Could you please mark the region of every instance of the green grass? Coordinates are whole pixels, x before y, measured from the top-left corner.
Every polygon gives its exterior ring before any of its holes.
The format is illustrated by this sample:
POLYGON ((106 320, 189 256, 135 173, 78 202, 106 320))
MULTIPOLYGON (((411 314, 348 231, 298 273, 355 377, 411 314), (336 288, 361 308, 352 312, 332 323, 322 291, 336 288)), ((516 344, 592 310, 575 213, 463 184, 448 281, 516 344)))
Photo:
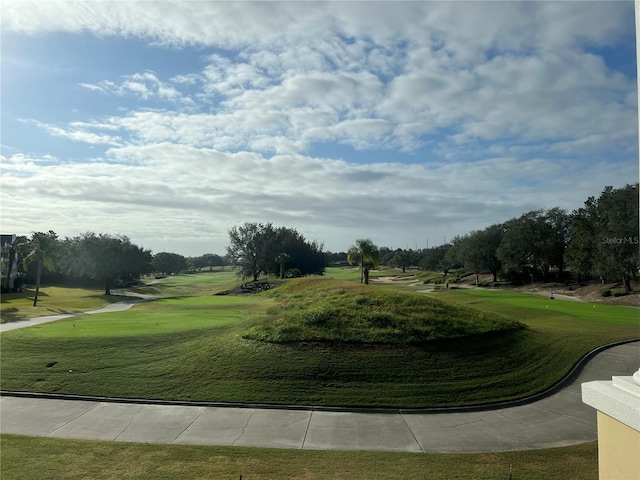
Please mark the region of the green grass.
POLYGON ((162 334, 191 331, 203 329, 214 329, 236 324, 252 316, 251 307, 257 305, 257 299, 250 297, 222 296, 207 296, 203 297, 169 298, 141 304, 134 309, 115 314, 109 313, 78 317, 51 323, 40 324, 30 328, 27 334, 35 338, 45 338, 120 337, 162 334))
POLYGON ((360 270, 358 267, 350 266, 346 266, 342 267, 327 267, 325 270, 325 276, 329 278, 340 280, 349 280, 359 282, 360 280, 360 270))
MULTIPOLYGON (((162 279, 156 283, 139 288, 130 288, 130 290, 161 297, 168 296, 201 296, 214 294, 230 287, 230 285, 235 285, 241 283, 235 271, 228 269, 223 271, 204 272, 193 274, 186 274, 171 276, 162 279)), ((154 281, 154 278, 147 278, 148 282, 154 281)))
POLYGON ((18 480, 45 479, 143 479, 152 478, 156 480, 226 479, 261 480, 273 479, 286 480, 326 480, 340 478, 352 480, 394 479, 465 480, 507 480, 511 465, 514 480, 564 480, 568 478, 585 480, 598 479, 597 445, 592 443, 560 448, 514 452, 473 454, 416 454, 406 453, 309 451, 235 447, 160 445, 71 440, 3 435, 1 439, 2 457, 0 476, 4 479, 18 480))
POLYGON ((2 361, 0 368, 3 389, 14 390, 162 399, 326 405, 415 407, 475 404, 522 397, 542 390, 561 378, 583 354, 595 347, 613 341, 638 337, 638 310, 606 305, 590 305, 508 292, 456 291, 443 292, 439 298, 471 305, 492 316, 497 312, 517 319, 529 328, 412 345, 330 342, 305 342, 277 344, 243 338, 247 331, 263 322, 266 312, 285 304, 284 312, 315 296, 319 302, 341 290, 357 292, 353 298, 361 298, 361 308, 380 294, 386 299, 395 295, 384 286, 361 287, 357 282, 322 278, 289 282, 287 287, 248 297, 216 296, 210 293, 228 288, 228 278, 202 274, 168 278, 158 286, 166 297, 161 301, 140 304, 127 312, 87 316, 0 334, 2 361))
POLYGON ((586 302, 558 300, 539 295, 500 290, 486 290, 460 289, 441 292, 436 294, 438 298, 466 305, 489 312, 497 312, 509 315, 533 327, 555 331, 563 331, 585 333, 590 331, 597 332, 604 332, 610 327, 631 327, 630 333, 640 335, 640 309, 599 303, 595 304, 586 302))
POLYGON ((269 310, 269 319, 245 333, 244 338, 273 342, 297 342, 301 341, 322 342, 413 344, 478 335, 494 334, 523 328, 522 324, 496 313, 486 314, 474 309, 453 305, 419 294, 378 289, 374 290, 361 285, 344 288, 339 284, 323 279, 312 278, 293 281, 265 295, 278 300, 278 306, 269 310))
POLYGON ((124 297, 118 296, 105 296, 103 290, 79 288, 48 286, 41 286, 36 307, 32 307, 35 289, 28 289, 20 293, 3 293, 0 302, 0 322, 4 323, 34 317, 88 311, 98 309, 110 303, 122 301, 124 297))

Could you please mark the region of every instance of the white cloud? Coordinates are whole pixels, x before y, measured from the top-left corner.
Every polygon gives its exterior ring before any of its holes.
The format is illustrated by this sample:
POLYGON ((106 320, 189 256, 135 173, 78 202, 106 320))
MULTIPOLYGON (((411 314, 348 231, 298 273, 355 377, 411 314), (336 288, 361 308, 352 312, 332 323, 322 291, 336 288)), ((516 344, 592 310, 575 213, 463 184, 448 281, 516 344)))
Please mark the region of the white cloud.
POLYGON ((294 224, 306 235, 324 240, 330 249, 344 249, 357 237, 378 235, 376 242, 392 246, 398 237, 434 238, 467 232, 537 207, 576 207, 607 184, 620 185, 637 177, 637 165, 627 162, 593 163, 594 154, 634 154, 637 148, 637 93, 635 79, 611 69, 591 47, 613 45, 632 34, 633 23, 624 18, 634 12, 628 3, 506 2, 2 2, 3 30, 34 35, 53 32, 82 33, 138 39, 168 48, 200 53, 201 64, 154 70, 140 58, 139 72, 119 71, 101 81, 79 79, 75 82, 97 98, 109 95, 110 110, 27 121, 56 137, 112 148, 84 162, 62 164, 55 156, 17 155, 2 159, 3 218, 15 229, 25 228, 24 217, 33 218, 31 230, 53 228, 66 235, 95 229, 128 235, 152 247, 180 239, 200 246, 203 238, 215 238, 210 250, 222 251, 228 227, 248 220, 294 224), (342 160, 307 156, 315 145, 334 142, 377 153, 377 160, 359 165, 342 160), (396 152, 415 154, 415 164, 393 163, 396 152), (22 197, 20 208, 10 199, 22 197))
MULTIPOLYGON (((235 154, 164 143, 140 147, 125 147, 110 150, 108 161, 98 159, 90 164, 65 164, 35 159, 30 167, 24 156, 18 155, 3 159, 3 195, 21 197, 21 211, 19 216, 13 201, 2 204, 12 222, 7 227, 19 226, 19 219, 33 214, 32 229, 52 228, 65 236, 95 229, 128 235, 150 248, 157 248, 157 240, 171 224, 186 241, 196 241, 200 235, 212 233, 217 239, 208 250, 224 251, 227 229, 245 221, 271 221, 279 225, 294 226, 307 235, 323 240, 330 250, 346 249, 357 235, 378 236, 378 243, 392 246, 414 232, 417 240, 459 234, 519 215, 530 209, 560 206, 570 209, 579 207, 585 199, 584 190, 598 194, 603 173, 612 180, 609 163, 583 167, 590 182, 575 190, 576 168, 571 169, 550 160, 540 159, 525 161, 512 158, 496 158, 474 163, 460 162, 425 165, 376 164, 356 165, 341 161, 295 155, 278 155, 269 159, 253 153, 242 152, 235 154), (26 168, 30 171, 27 178, 18 174, 26 168), (73 215, 63 213, 68 206, 73 215)), ((632 166, 620 164, 615 180, 624 183, 632 172, 632 166)))
POLYGON ((47 131, 52 136, 66 138, 75 142, 78 142, 97 145, 109 145, 116 146, 121 144, 121 139, 114 136, 94 133, 76 128, 70 129, 66 129, 52 125, 47 124, 36 120, 28 119, 22 119, 22 123, 32 124, 47 131))

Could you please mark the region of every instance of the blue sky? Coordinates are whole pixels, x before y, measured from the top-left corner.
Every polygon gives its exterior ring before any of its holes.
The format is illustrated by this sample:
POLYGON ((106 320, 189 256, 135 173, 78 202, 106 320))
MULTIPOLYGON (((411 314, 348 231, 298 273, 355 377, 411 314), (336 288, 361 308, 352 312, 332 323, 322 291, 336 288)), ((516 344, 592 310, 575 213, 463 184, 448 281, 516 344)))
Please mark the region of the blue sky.
POLYGON ((558 206, 571 211, 609 184, 618 187, 638 180, 638 127, 634 6, 633 2, 162 2, 37 2, 15 1, 2 3, 1 180, 2 232, 23 234, 51 229, 66 237, 88 231, 125 235, 148 249, 186 254, 224 253, 230 227, 250 220, 292 227, 333 251, 345 250, 358 238, 370 238, 381 246, 420 248, 506 220, 530 210, 558 206))

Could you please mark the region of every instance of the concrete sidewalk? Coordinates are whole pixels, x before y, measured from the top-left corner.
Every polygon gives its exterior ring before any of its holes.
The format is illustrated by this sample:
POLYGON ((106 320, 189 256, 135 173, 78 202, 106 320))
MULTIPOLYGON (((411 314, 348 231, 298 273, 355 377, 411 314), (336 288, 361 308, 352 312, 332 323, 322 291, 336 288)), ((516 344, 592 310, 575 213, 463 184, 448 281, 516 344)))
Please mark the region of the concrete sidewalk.
POLYGON ((176 444, 235 445, 301 449, 402 451, 407 452, 482 452, 524 450, 570 445, 597 440, 596 411, 581 402, 580 383, 596 380, 609 380, 614 375, 632 375, 640 365, 640 341, 613 347, 600 353, 588 363, 575 382, 558 393, 532 404, 489 411, 464 413, 402 414, 335 412, 299 410, 164 405, 22 398, 6 396, 0 397, 0 433, 68 438, 176 444))
POLYGON ((136 304, 145 301, 156 299, 156 297, 149 295, 139 294, 118 289, 113 289, 111 295, 118 295, 128 297, 123 301, 106 305, 102 308, 90 311, 65 314, 52 315, 39 317, 29 318, 12 322, 0 324, 0 333, 13 330, 30 327, 36 325, 79 316, 123 311, 127 310, 136 304))

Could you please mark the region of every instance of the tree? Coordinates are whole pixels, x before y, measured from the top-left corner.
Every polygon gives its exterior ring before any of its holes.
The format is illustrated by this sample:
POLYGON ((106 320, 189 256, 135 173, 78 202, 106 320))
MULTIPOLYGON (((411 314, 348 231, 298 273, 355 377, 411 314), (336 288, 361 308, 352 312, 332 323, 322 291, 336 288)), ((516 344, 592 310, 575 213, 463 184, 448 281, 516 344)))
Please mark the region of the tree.
POLYGON ((257 281, 260 273, 260 258, 259 254, 260 246, 260 238, 266 225, 255 223, 246 223, 238 227, 233 227, 229 232, 229 238, 230 242, 227 251, 234 264, 239 270, 239 274, 244 278, 248 277, 253 278, 253 281, 257 281))
POLYGON ((38 297, 40 288, 42 269, 43 266, 52 272, 55 267, 55 257, 60 244, 56 233, 50 230, 48 233, 38 232, 33 233, 28 242, 27 249, 28 253, 24 259, 24 264, 25 268, 33 262, 37 262, 36 289, 34 297, 33 306, 37 306, 38 297))
POLYGON ((308 242, 297 230, 284 227, 274 228, 272 224, 246 223, 239 227, 234 227, 229 231, 230 243, 227 249, 228 255, 239 270, 239 274, 246 278, 251 278, 256 281, 261 273, 268 275, 285 275, 284 263, 290 272, 295 271, 302 275, 313 274, 323 274, 326 262, 322 244, 315 241, 308 242), (285 253, 288 257, 279 257, 285 253))
POLYGON ((213 271, 213 266, 224 266, 224 260, 220 255, 208 253, 209 254, 205 254, 201 257, 204 265, 209 267, 209 271, 213 271))
POLYGON ((369 239, 357 239, 355 245, 351 246, 348 252, 348 261, 352 266, 355 262, 359 262, 361 273, 360 283, 369 284, 369 270, 378 266, 379 260, 379 251, 376 245, 369 239))
POLYGON ((459 263, 455 259, 455 252, 452 244, 449 243, 423 250, 420 261, 420 265, 424 270, 440 272, 442 273, 445 280, 446 280, 447 273, 459 263))
POLYGON ((401 268, 403 273, 406 273, 406 268, 411 266, 415 259, 415 253, 411 250, 407 250, 397 249, 392 257, 389 262, 393 267, 401 268))
POLYGON ((154 272, 169 275, 183 271, 187 268, 187 262, 185 257, 175 253, 161 252, 153 255, 152 265, 154 272))
POLYGON ((286 263, 290 258, 290 257, 291 256, 286 253, 281 253, 276 256, 276 261, 279 263, 280 267, 280 272, 279 276, 282 280, 284 277, 284 267, 286 263))
POLYGON ((638 246, 640 242, 638 219, 639 211, 638 184, 616 189, 610 186, 606 186, 599 198, 590 197, 583 207, 574 212, 572 225, 573 233, 567 253, 567 260, 571 268, 582 274, 591 274, 599 277, 603 283, 610 278, 618 278, 623 284, 626 292, 631 291, 631 281, 637 273, 640 260, 638 246))
POLYGON ((79 276, 83 276, 103 282, 106 295, 110 295, 112 287, 119 281, 125 282, 137 278, 142 274, 151 272, 152 257, 151 252, 135 245, 125 236, 113 236, 105 234, 97 234, 89 232, 65 241, 68 251, 67 272, 79 276))
POLYGON ((567 246, 570 229, 570 219, 564 210, 554 207, 546 212, 542 210, 531 211, 516 219, 510 220, 504 224, 504 233, 501 244, 498 250, 498 258, 506 267, 515 271, 524 272, 528 267, 541 273, 543 283, 547 281, 550 268, 556 266, 561 272, 564 267, 564 253, 567 246))
POLYGON ((574 210, 571 221, 572 223, 572 235, 565 256, 566 263, 570 270, 577 275, 579 283, 583 278, 588 278, 595 273, 597 250, 596 237, 597 239, 596 224, 596 201, 594 197, 589 197, 585 203, 584 207, 574 210))
POLYGON ((12 284, 11 281, 13 270, 14 263, 18 261, 28 241, 27 237, 21 236, 17 236, 14 242, 9 244, 7 251, 8 263, 7 261, 6 282, 6 288, 8 291, 15 288, 15 284, 12 284))
POLYGON ((481 231, 474 231, 453 241, 457 244, 456 252, 458 261, 462 263, 465 269, 473 271, 476 276, 476 286, 479 281, 478 275, 484 271, 488 271, 492 273, 494 282, 497 282, 497 275, 500 269, 501 264, 497 252, 502 240, 503 230, 502 225, 493 225, 481 231))

